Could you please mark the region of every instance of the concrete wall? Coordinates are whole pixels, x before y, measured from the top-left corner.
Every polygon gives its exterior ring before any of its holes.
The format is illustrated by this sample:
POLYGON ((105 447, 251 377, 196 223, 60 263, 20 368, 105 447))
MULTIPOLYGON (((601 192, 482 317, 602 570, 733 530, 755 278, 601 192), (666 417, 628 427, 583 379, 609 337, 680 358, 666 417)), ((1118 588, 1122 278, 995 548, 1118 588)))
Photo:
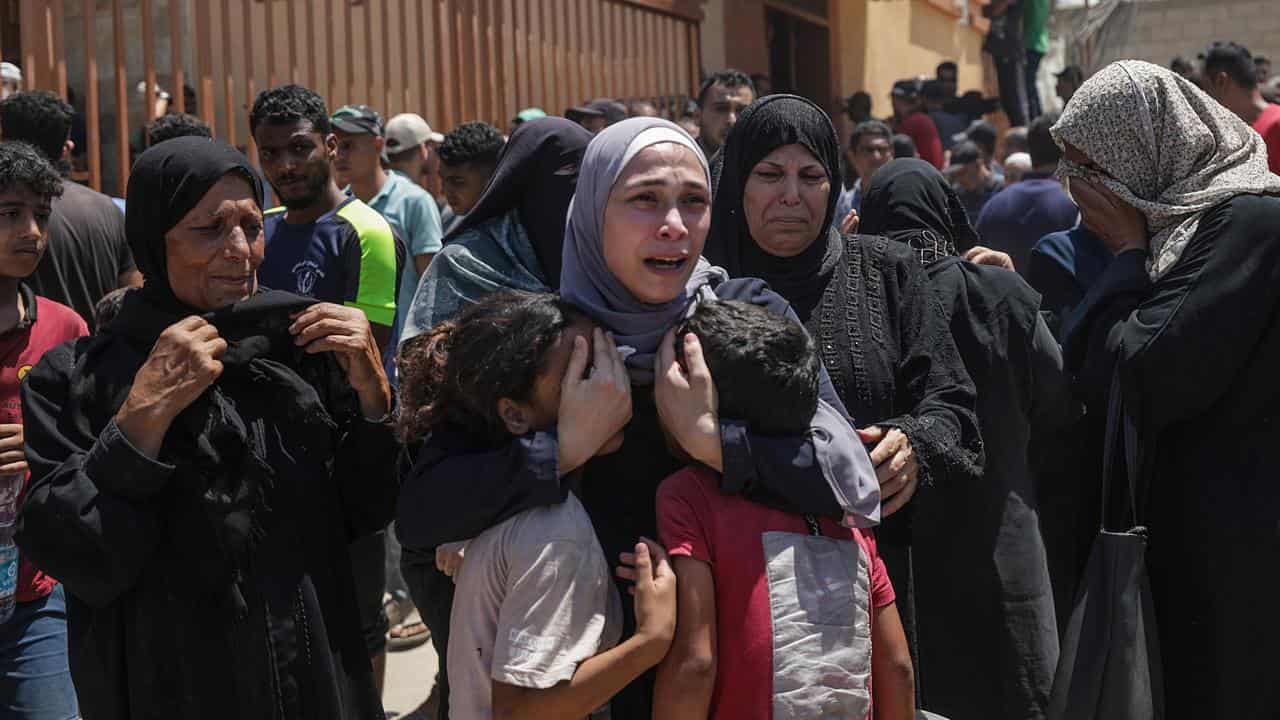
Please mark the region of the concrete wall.
MULTIPOLYGON (((1095 59, 1096 68, 1118 59, 1141 59, 1167 66, 1171 58, 1180 54, 1193 57, 1211 42, 1217 40, 1233 40, 1247 46, 1251 52, 1280 60, 1280 4, 1274 0, 1143 0, 1132 3, 1131 16, 1119 18, 1123 26, 1107 40, 1095 59)), ((1069 28, 1074 13, 1066 13, 1064 26, 1069 28)))

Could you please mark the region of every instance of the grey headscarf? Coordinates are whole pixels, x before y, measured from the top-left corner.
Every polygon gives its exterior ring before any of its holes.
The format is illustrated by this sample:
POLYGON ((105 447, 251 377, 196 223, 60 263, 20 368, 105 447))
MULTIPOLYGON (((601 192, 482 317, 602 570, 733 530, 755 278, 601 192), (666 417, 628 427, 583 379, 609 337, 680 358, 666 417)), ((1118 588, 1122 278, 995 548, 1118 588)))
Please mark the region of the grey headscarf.
MULTIPOLYGON (((1139 61, 1119 61, 1105 67, 1080 87, 1051 131, 1058 143, 1076 146, 1111 177, 1095 178, 1145 215, 1151 237, 1148 270, 1154 281, 1173 267, 1196 232, 1203 213, 1239 194, 1280 194, 1280 178, 1268 171, 1266 145, 1255 131, 1188 80, 1162 67, 1139 61)), ((1096 174, 1065 159, 1060 162, 1059 176, 1089 178, 1096 174)))
POLYGON ((683 293, 665 304, 650 304, 637 299, 608 269, 604 256, 604 214, 612 187, 631 159, 646 147, 661 143, 677 143, 695 154, 710 182, 706 158, 694 140, 679 126, 660 118, 634 117, 610 126, 593 138, 584 155, 574 196, 570 205, 563 254, 560 291, 563 298, 581 308, 611 332, 626 357, 626 362, 633 380, 646 383, 652 380, 655 354, 663 335, 685 317, 695 302, 715 297, 711 288, 728 277, 725 272, 700 257, 683 293))

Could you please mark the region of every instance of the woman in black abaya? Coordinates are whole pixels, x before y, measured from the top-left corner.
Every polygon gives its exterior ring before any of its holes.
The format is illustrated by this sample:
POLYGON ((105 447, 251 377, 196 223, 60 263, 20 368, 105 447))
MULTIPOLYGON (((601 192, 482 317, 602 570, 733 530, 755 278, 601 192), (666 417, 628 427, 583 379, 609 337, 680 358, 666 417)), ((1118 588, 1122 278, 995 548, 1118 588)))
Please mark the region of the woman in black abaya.
MULTIPOLYGON (((744 111, 724 147, 714 201, 711 232, 703 255, 735 277, 759 277, 786 299, 819 345, 823 363, 850 415, 858 421, 881 482, 884 521, 877 534, 911 644, 915 650, 914 589, 910 567, 911 497, 935 487, 966 486, 981 474, 982 442, 974 412, 974 391, 927 276, 911 249, 882 237, 860 235, 843 236, 832 226, 840 164, 838 140, 828 115, 810 101, 791 95, 772 95, 756 101, 744 111)), ((917 684, 928 692, 930 668, 917 662, 917 684)))
POLYGON ((68 591, 71 668, 85 719, 157 718, 381 719, 383 714, 359 627, 347 545, 387 525, 394 510, 396 443, 387 423, 392 397, 367 320, 359 311, 278 292, 257 292, 256 269, 262 259, 261 181, 240 152, 205 138, 182 138, 158 145, 139 156, 129 181, 131 201, 126 220, 131 248, 147 284, 127 295, 121 313, 102 334, 54 349, 27 375, 23 390, 26 449, 32 477, 20 518, 19 545, 39 566, 62 581, 68 591))
POLYGON ((974 245, 976 237, 958 197, 942 175, 927 162, 899 158, 880 168, 865 190, 860 227, 869 234, 882 235, 914 250, 931 280, 941 304, 939 315, 948 325, 977 391, 977 412, 987 457, 980 483, 938 486, 916 498, 913 554, 920 659, 928 677, 923 688, 927 708, 950 718, 999 718, 1025 720, 1044 717, 1059 650, 1052 595, 1028 446, 1032 429, 1050 431, 1072 420, 1075 408, 1057 344, 1039 313, 1041 297, 1013 271, 961 261, 956 249, 974 245))

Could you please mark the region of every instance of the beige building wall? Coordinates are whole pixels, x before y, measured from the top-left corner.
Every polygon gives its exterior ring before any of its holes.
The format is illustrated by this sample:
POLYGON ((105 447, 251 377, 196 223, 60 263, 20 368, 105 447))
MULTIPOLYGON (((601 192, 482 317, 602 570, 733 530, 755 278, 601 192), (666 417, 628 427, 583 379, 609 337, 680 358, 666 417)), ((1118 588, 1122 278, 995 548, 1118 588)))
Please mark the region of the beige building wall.
POLYGON ((933 77, 937 65, 946 59, 958 63, 960 90, 985 87, 982 48, 983 33, 928 0, 906 0, 891 2, 872 0, 850 0, 840 3, 837 20, 840 46, 839 64, 843 95, 862 89, 872 96, 876 116, 890 115, 889 94, 895 80, 921 75, 933 77))

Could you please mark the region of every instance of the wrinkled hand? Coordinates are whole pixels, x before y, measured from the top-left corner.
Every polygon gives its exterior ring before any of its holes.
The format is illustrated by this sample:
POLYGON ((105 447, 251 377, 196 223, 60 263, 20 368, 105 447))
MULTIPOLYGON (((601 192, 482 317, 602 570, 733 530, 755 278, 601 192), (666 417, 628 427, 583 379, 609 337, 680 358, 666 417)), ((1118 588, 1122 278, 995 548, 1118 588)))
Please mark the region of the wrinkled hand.
POLYGON ((917 490, 919 466, 908 438, 897 428, 887 430, 877 426, 857 430, 863 444, 875 444, 870 453, 871 462, 875 467, 881 490, 881 517, 887 518, 902 508, 913 496, 917 490))
POLYGON ((629 590, 635 598, 636 635, 645 638, 655 649, 655 663, 665 655, 674 637, 677 607, 676 578, 667 554, 663 548, 652 540, 642 537, 635 547, 633 553, 620 553, 621 565, 615 569, 617 576, 635 583, 629 590))
POLYGON ((465 557, 465 552, 470 540, 446 543, 437 547, 436 554, 436 564, 438 569, 446 575, 456 580, 457 575, 461 568, 465 557))
POLYGON ((693 459, 718 471, 722 470, 723 464, 718 412, 718 398, 716 389, 697 337, 691 333, 682 338, 685 367, 681 367, 674 350, 674 329, 664 336, 655 359, 655 401, 661 424, 671 438, 693 459))
POLYGON ((851 209, 840 222, 840 232, 843 234, 856 234, 858 228, 860 223, 860 218, 857 210, 851 209))
POLYGON ((146 360, 136 374, 130 392, 115 415, 116 425, 127 439, 143 454, 152 458, 157 457, 165 434, 175 418, 219 378, 223 371, 222 357, 228 346, 213 326, 198 316, 190 316, 166 328, 159 336, 146 360))
POLYGON ((559 470, 562 477, 580 467, 594 456, 613 452, 621 447, 623 430, 631 419, 632 411, 630 376, 611 336, 596 327, 590 352, 585 337, 575 336, 571 357, 563 380, 557 425, 558 433, 559 470), (591 371, 587 373, 589 353, 592 358, 591 371))
POLYGON ((1117 255, 1128 250, 1137 249, 1146 250, 1150 244, 1145 216, 1131 205, 1123 200, 1104 184, 1072 176, 1070 182, 1071 194, 1080 208, 1083 224, 1098 236, 1112 253, 1117 255))
POLYGON ((24 447, 24 433, 22 424, 0 424, 0 475, 7 475, 25 473, 29 470, 26 459, 24 447))
POLYGON ((386 414, 391 408, 390 386, 384 371, 380 353, 367 318, 362 311, 331 303, 317 303, 291 316, 293 321, 288 331, 295 336, 295 343, 310 354, 332 352, 341 369, 346 373, 348 382, 359 395, 362 412, 366 418, 378 418, 386 414))
POLYGON ((964 253, 963 259, 978 265, 985 265, 1002 268, 1007 270, 1014 271, 1015 267, 1011 256, 1006 253, 981 246, 975 246, 964 253))

